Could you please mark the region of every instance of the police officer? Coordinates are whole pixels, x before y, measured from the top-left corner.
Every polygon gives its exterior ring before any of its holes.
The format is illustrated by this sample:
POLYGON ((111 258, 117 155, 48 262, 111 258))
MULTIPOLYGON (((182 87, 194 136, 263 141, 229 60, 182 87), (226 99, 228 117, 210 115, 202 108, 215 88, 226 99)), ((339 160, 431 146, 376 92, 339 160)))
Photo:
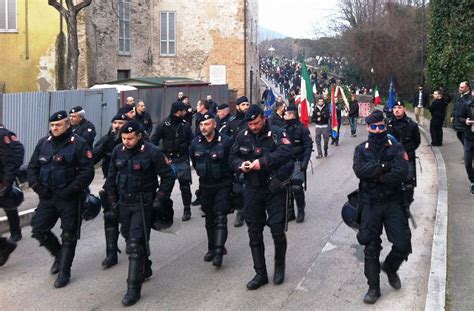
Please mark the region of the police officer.
POLYGON ((204 261, 208 262, 212 260, 214 266, 220 267, 225 253, 224 245, 227 238, 227 215, 230 210, 230 195, 233 177, 233 173, 229 165, 228 159, 231 146, 231 142, 230 138, 216 131, 216 121, 214 116, 208 112, 202 115, 199 126, 201 134, 195 137, 190 148, 190 154, 193 165, 199 177, 199 184, 201 208, 205 215, 205 224, 208 240, 208 251, 204 257, 204 261))
POLYGON ((128 121, 120 130, 122 143, 116 146, 112 153, 105 188, 113 208, 119 208, 121 231, 126 241, 126 252, 129 256, 129 266, 127 284, 127 292, 122 301, 125 306, 133 305, 140 299, 141 285, 144 279, 148 278, 152 275, 151 262, 147 258, 149 254, 148 243, 152 219, 151 208, 156 194, 160 198, 169 198, 174 184, 174 174, 171 168, 167 163, 161 150, 152 144, 143 140, 140 125, 135 121, 128 121), (157 174, 160 178, 159 192, 157 194, 158 182, 157 174))
MULTIPOLYGON (((24 147, 18 140, 16 135, 0 124, 0 201, 7 198, 10 194, 12 190, 12 187, 18 173, 20 167, 23 163, 24 153, 24 147)), ((1 205, 5 209, 6 217, 7 215, 10 231, 10 236, 9 240, 13 242, 17 242, 22 239, 20 222, 17 208, 8 208, 1 205)))
POLYGON ((96 134, 95 126, 89 121, 85 117, 85 112, 81 106, 76 106, 70 110, 69 115, 70 122, 73 132, 84 139, 89 145, 92 149, 93 144, 96 134))
POLYGON ((88 144, 85 140, 73 132, 66 110, 53 113, 49 119, 51 129, 49 135, 40 139, 31 157, 28 167, 28 180, 30 187, 39 195, 39 204, 31 221, 32 231, 32 236, 40 242, 40 246, 45 246, 48 251, 56 258, 51 270, 52 275, 60 272, 54 284, 56 288, 65 287, 70 281, 70 271, 80 230, 80 202, 83 192, 89 185, 94 177, 93 156, 88 144), (62 245, 51 231, 59 217, 61 220, 62 238, 62 245))
MULTIPOLYGON (((298 111, 296 107, 288 107, 284 115, 285 125, 284 129, 292 144, 293 156, 293 160, 295 165, 291 181, 291 186, 293 195, 296 201, 298 213, 295 221, 299 223, 304 221, 305 213, 305 198, 303 184, 306 183, 306 172, 312 151, 313 143, 310 132, 298 119, 298 111)), ((288 221, 294 220, 295 216, 293 204, 290 204, 291 208, 288 212, 288 221)))
POLYGON ((0 237, 0 267, 4 265, 8 260, 9 256, 16 248, 16 243, 12 241, 5 239, 7 238, 0 237))
MULTIPOLYGON (((248 98, 245 96, 240 96, 236 101, 236 111, 235 115, 231 117, 230 122, 228 125, 228 132, 231 137, 234 140, 239 132, 247 128, 247 122, 245 118, 246 113, 250 106, 248 98)), ((234 226, 239 227, 243 226, 243 217, 242 213, 243 205, 243 179, 242 172, 238 172, 234 174, 234 180, 231 195, 231 202, 233 209, 237 210, 234 226)))
MULTIPOLYGON (((118 248, 117 244, 119 232, 119 209, 111 205, 107 194, 103 189, 99 194, 101 198, 101 202, 104 210, 104 224, 106 243, 106 257, 102 262, 102 267, 106 269, 118 263, 117 252, 118 252, 118 248)), ((101 165, 104 177, 107 178, 111 154, 114 148, 121 143, 120 130, 124 124, 130 120, 125 114, 120 114, 120 113, 113 117, 111 130, 105 135, 95 144, 93 149, 94 163, 95 164, 102 160, 101 165)))
POLYGON ((251 251, 256 275, 247 285, 248 290, 254 290, 268 283, 268 279, 265 261, 265 249, 263 239, 263 230, 266 223, 270 228, 275 246, 275 269, 273 283, 280 284, 284 281, 285 267, 285 259, 287 243, 285 232, 285 222, 286 214, 285 205, 287 197, 287 189, 293 168, 291 143, 282 130, 276 127, 271 127, 263 116, 263 110, 257 105, 253 105, 247 110, 248 129, 239 132, 232 147, 229 160, 233 169, 237 172, 243 172, 245 177, 245 187, 243 216, 247 224, 251 251))
POLYGON ((145 104, 143 100, 139 100, 138 103, 136 107, 136 113, 135 120, 141 124, 141 125, 148 135, 151 135, 153 127, 153 122, 150 115, 146 110, 146 108, 145 104))
POLYGON ((409 164, 409 158, 401 143, 391 141, 387 137, 386 125, 381 111, 375 110, 366 118, 367 128, 369 133, 368 140, 358 145, 355 150, 353 162, 353 169, 356 175, 360 179, 359 188, 359 204, 362 210, 361 219, 361 225, 357 237, 360 244, 365 246, 364 252, 365 258, 364 273, 368 280, 369 289, 364 298, 365 303, 373 304, 380 296, 380 285, 379 281, 380 267, 387 274, 389 283, 395 289, 401 288, 401 283, 397 273, 400 266, 411 252, 411 233, 408 223, 408 219, 402 196, 402 183, 407 179, 409 164), (379 259, 382 241, 380 237, 384 226, 388 239, 392 244, 392 249, 381 266, 379 259))
POLYGON ((408 177, 404 184, 404 191, 407 204, 411 204, 414 199, 414 189, 416 186, 416 150, 419 146, 421 142, 419 127, 417 123, 407 116, 403 100, 397 100, 393 107, 393 116, 388 122, 387 132, 395 138, 404 146, 409 158, 409 172, 408 177))
POLYGON ((152 141, 157 147, 161 142, 161 148, 173 167, 177 173, 177 178, 179 182, 184 209, 182 219, 182 221, 188 221, 191 216, 191 210, 190 208, 192 195, 190 187, 191 181, 191 173, 189 161, 189 147, 192 141, 193 137, 190 125, 184 119, 186 112, 186 106, 181 102, 176 102, 172 104, 170 116, 160 123, 152 137, 152 141))
POLYGON ((268 119, 271 125, 273 126, 277 126, 281 128, 285 128, 285 119, 284 121, 285 109, 286 107, 281 96, 278 96, 276 101, 274 105, 274 110, 268 119))
POLYGON ((230 137, 231 135, 229 131, 229 124, 231 119, 230 108, 228 104, 225 103, 221 104, 217 107, 217 118, 218 116, 216 130, 220 133, 226 135, 230 137))

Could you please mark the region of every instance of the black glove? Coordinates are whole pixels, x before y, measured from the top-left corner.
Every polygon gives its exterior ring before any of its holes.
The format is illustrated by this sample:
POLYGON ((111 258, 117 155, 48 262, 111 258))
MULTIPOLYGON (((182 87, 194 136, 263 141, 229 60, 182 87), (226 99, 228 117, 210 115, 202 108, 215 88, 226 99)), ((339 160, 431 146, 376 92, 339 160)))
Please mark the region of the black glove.
POLYGON ((32 187, 33 191, 38 194, 39 198, 45 199, 51 197, 51 194, 48 188, 38 183, 34 183, 31 187, 32 187))
POLYGON ((300 167, 300 171, 303 172, 305 172, 307 170, 308 164, 307 162, 303 162, 300 167))
POLYGON ((380 162, 379 167, 382 173, 389 172, 391 169, 391 164, 387 162, 383 162, 385 163, 381 163, 380 162))
POLYGON ((4 183, 0 183, 0 197, 4 197, 2 196, 9 194, 12 189, 12 183, 10 182, 2 182, 4 183))

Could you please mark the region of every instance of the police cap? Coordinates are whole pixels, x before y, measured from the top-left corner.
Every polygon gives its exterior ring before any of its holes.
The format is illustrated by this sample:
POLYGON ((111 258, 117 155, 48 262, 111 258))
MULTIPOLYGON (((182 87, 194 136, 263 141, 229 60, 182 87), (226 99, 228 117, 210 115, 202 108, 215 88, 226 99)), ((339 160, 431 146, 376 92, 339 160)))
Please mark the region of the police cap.
POLYGON ((255 120, 258 116, 263 115, 263 111, 260 107, 259 105, 253 104, 255 105, 251 105, 247 111, 245 116, 245 120, 250 121, 251 121, 255 120))
POLYGON ((171 107, 171 114, 173 114, 179 111, 186 110, 186 106, 183 102, 179 101, 177 101, 173 103, 171 107))
POLYGON ((66 111, 62 110, 63 111, 59 111, 52 114, 49 119, 49 122, 53 122, 62 120, 67 118, 68 116, 68 115, 66 111))
POLYGON ((247 97, 246 96, 242 96, 240 97, 236 100, 236 104, 239 105, 242 103, 246 102, 248 103, 249 101, 247 97))
POLYGON ((365 118, 365 122, 368 124, 371 124, 379 122, 384 120, 384 116, 382 111, 377 109, 375 109, 370 115, 365 118))
POLYGON ((126 114, 133 110, 135 108, 131 105, 126 105, 124 106, 119 109, 118 113, 125 114, 126 114))
POLYGON ((210 119, 215 119, 215 117, 212 113, 208 112, 206 112, 206 113, 202 115, 199 121, 199 122, 206 121, 210 119))
POLYGON ((218 105, 217 110, 221 110, 224 109, 229 108, 229 105, 225 103, 218 105))
POLYGON ((131 120, 124 124, 120 130, 120 133, 132 133, 134 132, 141 133, 141 128, 138 122, 131 120))
POLYGON ((76 113, 81 111, 84 109, 80 106, 77 106, 73 108, 69 111, 70 115, 72 113, 76 113))
POLYGON ((394 105, 395 106, 400 106, 404 107, 405 105, 403 101, 401 100, 397 100, 394 105))
POLYGON ((113 122, 117 120, 127 121, 131 120, 130 119, 127 115, 122 113, 120 113, 116 114, 112 119, 111 122, 113 122))

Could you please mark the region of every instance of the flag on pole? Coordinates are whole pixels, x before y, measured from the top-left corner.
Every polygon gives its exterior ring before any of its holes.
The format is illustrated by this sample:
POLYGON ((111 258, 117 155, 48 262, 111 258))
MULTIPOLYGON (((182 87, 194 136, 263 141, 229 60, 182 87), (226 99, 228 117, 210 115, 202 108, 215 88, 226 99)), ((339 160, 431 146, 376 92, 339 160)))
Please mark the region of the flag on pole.
POLYGON ((299 105, 300 120, 304 125, 305 127, 309 128, 310 114, 310 105, 313 101, 313 90, 311 85, 311 81, 309 75, 304 59, 302 59, 302 69, 300 90, 301 98, 299 105))
POLYGON ((265 105, 264 109, 264 113, 265 117, 269 117, 270 116, 272 111, 271 108, 273 104, 274 104, 276 100, 272 90, 272 88, 270 88, 267 94, 264 104, 265 105))
POLYGON ((379 87, 375 86, 374 95, 374 105, 376 106, 380 104, 381 103, 381 99, 378 88, 379 87))
POLYGON ((395 106, 396 95, 394 87, 393 78, 393 76, 391 79, 389 91, 388 104, 388 106, 391 112, 393 109, 394 104, 395 106))
POLYGON ((337 111, 335 97, 335 92, 334 85, 332 85, 331 88, 331 134, 333 138, 337 138, 338 134, 338 128, 337 111))

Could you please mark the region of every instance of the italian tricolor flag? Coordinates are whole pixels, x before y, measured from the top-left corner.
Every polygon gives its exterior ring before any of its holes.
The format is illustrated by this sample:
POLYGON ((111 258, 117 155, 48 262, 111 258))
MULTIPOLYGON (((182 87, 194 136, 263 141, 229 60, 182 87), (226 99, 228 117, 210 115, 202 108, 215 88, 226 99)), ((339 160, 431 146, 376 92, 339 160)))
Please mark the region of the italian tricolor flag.
POLYGON ((376 106, 380 104, 381 103, 381 99, 378 88, 379 87, 375 86, 374 95, 374 105, 376 106))
POLYGON ((300 85, 301 96, 299 106, 300 121, 304 124, 305 127, 309 128, 310 114, 310 105, 313 101, 313 91, 311 86, 311 82, 306 65, 304 59, 303 58, 302 62, 301 87, 300 85))

